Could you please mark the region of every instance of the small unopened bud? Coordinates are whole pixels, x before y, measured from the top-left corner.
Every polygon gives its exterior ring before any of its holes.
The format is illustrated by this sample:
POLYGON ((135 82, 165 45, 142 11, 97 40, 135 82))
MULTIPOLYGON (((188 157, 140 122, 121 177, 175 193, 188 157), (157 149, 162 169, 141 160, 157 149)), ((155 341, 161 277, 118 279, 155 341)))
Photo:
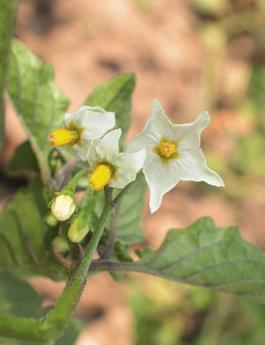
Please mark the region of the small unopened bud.
POLYGON ((75 211, 76 209, 76 205, 74 200, 73 197, 67 194, 60 194, 53 199, 51 206, 51 211, 55 218, 60 221, 64 221, 69 219, 75 211))
POLYGON ((68 238, 69 238, 71 242, 78 243, 82 241, 89 231, 90 229, 89 224, 85 224, 82 226, 80 226, 80 221, 79 217, 76 217, 71 224, 68 231, 68 238))
POLYGON ((64 253, 69 251, 70 249, 69 243, 68 243, 66 239, 60 236, 58 236, 53 239, 52 244, 53 250, 56 252, 64 253))
POLYGON ((55 227, 57 225, 58 221, 50 211, 46 216, 45 220, 47 224, 51 227, 55 227))

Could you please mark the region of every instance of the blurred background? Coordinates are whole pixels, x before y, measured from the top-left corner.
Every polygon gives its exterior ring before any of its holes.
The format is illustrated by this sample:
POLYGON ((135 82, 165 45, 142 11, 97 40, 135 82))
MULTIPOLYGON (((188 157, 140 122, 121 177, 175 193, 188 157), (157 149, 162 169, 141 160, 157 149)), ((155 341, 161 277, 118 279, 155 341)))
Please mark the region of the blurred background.
MULTIPOLYGON (((210 215, 219 226, 238 225, 245 239, 261 247, 265 247, 265 22, 265 0, 106 0, 102 1, 84 0, 23 0, 18 9, 16 34, 36 55, 55 66, 57 84, 71 100, 70 110, 75 110, 82 102, 93 87, 118 73, 132 71, 136 73, 137 83, 133 103, 133 124, 129 134, 129 138, 141 131, 150 111, 152 98, 158 98, 173 121, 180 123, 190 121, 202 110, 209 110, 213 122, 203 135, 203 147, 208 156, 209 165, 223 177, 226 185, 225 189, 209 188, 206 184, 182 183, 165 197, 161 209, 151 217, 147 206, 143 223, 147 244, 158 247, 169 228, 186 226, 200 217, 210 215)), ((265 345, 265 307, 233 296, 217 294, 205 289, 195 289, 139 275, 131 275, 118 285, 107 273, 91 278, 76 313, 84 322, 84 328, 76 344, 81 345, 106 345, 113 342, 117 345, 265 345)), ((14 116, 11 106, 7 104, 7 134, 6 147, 1 164, 5 166, 17 145, 25 139, 26 135, 14 116)), ((31 282, 46 298, 47 304, 51 304, 61 291, 64 285, 35 277, 31 282)), ((1 189, 2 200, 8 192, 1 189)))

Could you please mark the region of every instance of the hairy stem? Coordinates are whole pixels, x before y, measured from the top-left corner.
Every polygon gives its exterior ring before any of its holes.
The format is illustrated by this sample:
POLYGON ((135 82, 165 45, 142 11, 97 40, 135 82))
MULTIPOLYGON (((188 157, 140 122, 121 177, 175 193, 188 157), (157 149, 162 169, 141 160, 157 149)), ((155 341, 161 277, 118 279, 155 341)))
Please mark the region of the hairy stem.
POLYGON ((97 247, 104 230, 104 224, 112 209, 111 198, 111 190, 106 190, 105 206, 103 212, 96 227, 84 257, 75 272, 70 277, 67 282, 65 289, 52 310, 44 317, 40 319, 36 319, 10 316, 11 315, 4 315, 0 316, 0 335, 6 337, 47 344, 51 344, 62 335, 64 330, 70 319, 74 310, 78 303, 86 282, 89 268, 91 263, 93 254, 97 247))
POLYGON ((88 174, 89 169, 88 168, 84 168, 86 169, 81 170, 75 175, 72 178, 68 183, 63 189, 61 192, 68 192, 73 193, 75 190, 79 182, 79 180, 87 174, 88 174))
POLYGON ((120 205, 121 201, 123 197, 128 191, 130 187, 134 181, 133 181, 126 186, 112 201, 112 207, 114 211, 113 214, 112 218, 111 227, 108 234, 107 243, 107 247, 104 253, 102 254, 101 259, 104 260, 108 259, 111 257, 115 243, 116 239, 116 230, 118 221, 120 205))
POLYGON ((108 235, 106 249, 102 256, 100 257, 103 259, 108 259, 111 257, 115 243, 116 239, 116 231, 119 213, 120 203, 118 203, 115 208, 114 214, 113 215, 110 229, 108 235))

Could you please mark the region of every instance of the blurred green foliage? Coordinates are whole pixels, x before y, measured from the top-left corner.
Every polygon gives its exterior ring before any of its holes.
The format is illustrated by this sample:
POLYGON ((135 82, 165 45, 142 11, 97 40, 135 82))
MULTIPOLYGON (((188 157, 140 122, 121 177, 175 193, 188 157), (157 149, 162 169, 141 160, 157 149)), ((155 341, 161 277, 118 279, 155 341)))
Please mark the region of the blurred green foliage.
POLYGON ((217 294, 210 290, 186 287, 182 285, 177 285, 160 280, 148 278, 149 279, 136 280, 131 285, 129 301, 133 313, 135 345, 207 345, 211 344, 218 345, 264 345, 264 338, 265 305, 253 303, 240 298, 227 295, 217 294))
POLYGON ((205 52, 205 65, 202 79, 204 92, 203 107, 208 107, 220 127, 219 131, 223 133, 223 137, 219 138, 214 137, 214 141, 232 139, 231 148, 216 156, 216 147, 213 148, 214 155, 209 151, 209 159, 212 167, 217 169, 221 174, 226 182, 225 193, 230 196, 245 197, 261 186, 265 171, 265 119, 264 115, 265 99, 265 29, 264 21, 265 15, 264 1, 252 0, 190 0, 190 5, 194 12, 196 25, 199 29, 199 36, 205 52), (246 125, 241 128, 242 121, 246 125))

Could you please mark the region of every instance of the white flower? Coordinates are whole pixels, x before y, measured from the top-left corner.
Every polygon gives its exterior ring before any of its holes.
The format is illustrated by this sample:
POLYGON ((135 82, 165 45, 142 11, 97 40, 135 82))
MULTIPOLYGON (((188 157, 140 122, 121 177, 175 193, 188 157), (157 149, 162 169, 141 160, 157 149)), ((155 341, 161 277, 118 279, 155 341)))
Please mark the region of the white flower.
POLYGON ((132 153, 119 153, 119 141, 121 134, 121 129, 114 129, 106 134, 102 139, 92 141, 87 154, 88 163, 92 173, 89 176, 89 184, 91 188, 97 191, 102 189, 109 184, 110 187, 122 189, 129 183, 135 180, 137 173, 142 167, 145 157, 145 151, 143 150, 132 153))
POLYGON ((67 194, 59 194, 59 195, 55 197, 52 201, 51 206, 51 211, 53 215, 57 220, 62 221, 68 220, 76 210, 76 204, 72 196, 71 196, 67 194))
POLYGON ((145 147, 146 153, 146 157, 143 168, 143 171, 150 189, 150 207, 153 214, 161 205, 163 195, 175 187, 180 180, 203 181, 216 186, 224 186, 222 178, 207 166, 206 159, 200 147, 200 138, 201 132, 210 124, 210 118, 208 112, 203 112, 191 123, 177 125, 172 123, 165 114, 164 110, 158 101, 153 101, 152 111, 149 119, 145 126, 144 131, 129 143, 128 147, 128 151, 133 152, 145 147))
POLYGON ((86 158, 87 151, 90 141, 102 137, 104 134, 115 126, 115 113, 106 111, 102 108, 98 106, 94 107, 88 106, 82 106, 75 112, 69 112, 64 114, 64 128, 56 129, 52 131, 49 138, 50 144, 56 147, 66 146, 71 148, 77 154, 80 159, 85 160, 86 158))

